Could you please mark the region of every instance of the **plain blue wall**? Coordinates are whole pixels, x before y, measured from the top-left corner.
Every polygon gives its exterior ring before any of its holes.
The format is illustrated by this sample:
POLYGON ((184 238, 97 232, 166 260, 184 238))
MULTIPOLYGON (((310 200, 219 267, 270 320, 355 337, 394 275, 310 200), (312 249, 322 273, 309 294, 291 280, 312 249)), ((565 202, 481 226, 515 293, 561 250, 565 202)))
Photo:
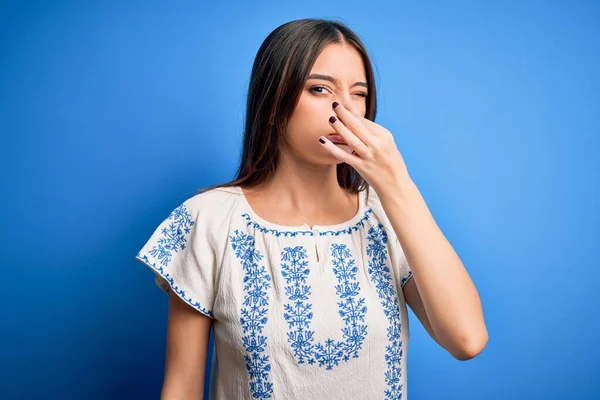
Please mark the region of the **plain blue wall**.
POLYGON ((202 187, 232 179, 239 157, 245 97, 253 57, 267 34, 284 22, 303 17, 341 18, 363 38, 376 63, 380 105, 377 122, 390 129, 436 220, 461 257, 482 296, 490 337, 487 349, 468 363, 456 361, 428 336, 412 312, 408 372, 410 399, 591 399, 600 397, 598 334, 599 227, 600 115, 600 3, 591 1, 411 2, 370 2, 319 1, 208 5, 193 1, 49 2, 1 2, 0 9, 0 112, 2 187, 2 342, 0 386, 3 399, 158 399, 164 364, 167 298, 154 284, 151 271, 133 258, 167 213, 202 187))

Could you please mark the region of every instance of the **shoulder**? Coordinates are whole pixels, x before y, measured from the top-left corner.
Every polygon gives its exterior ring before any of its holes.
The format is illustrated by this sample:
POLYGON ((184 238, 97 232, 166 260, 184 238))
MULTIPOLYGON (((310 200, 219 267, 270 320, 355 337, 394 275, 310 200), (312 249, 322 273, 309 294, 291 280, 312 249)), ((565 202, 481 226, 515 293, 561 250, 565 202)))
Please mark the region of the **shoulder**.
POLYGON ((196 209, 199 211, 214 208, 222 204, 226 204, 238 201, 239 197, 238 195, 239 191, 233 187, 216 187, 196 194, 190 197, 183 203, 188 207, 196 209))
POLYGON ((388 217, 377 193, 372 187, 369 187, 368 191, 367 207, 371 210, 372 218, 383 225, 383 227, 388 235, 395 236, 394 232, 388 217))
POLYGON ((379 197, 376 191, 371 187, 369 187, 368 190, 366 202, 367 207, 384 223, 389 223, 388 219, 379 197))
POLYGON ((184 201, 176 208, 171 213, 170 218, 177 218, 188 219, 194 224, 215 228, 226 226, 231 217, 240 204, 240 196, 237 188, 227 187, 217 187, 195 194, 184 201))

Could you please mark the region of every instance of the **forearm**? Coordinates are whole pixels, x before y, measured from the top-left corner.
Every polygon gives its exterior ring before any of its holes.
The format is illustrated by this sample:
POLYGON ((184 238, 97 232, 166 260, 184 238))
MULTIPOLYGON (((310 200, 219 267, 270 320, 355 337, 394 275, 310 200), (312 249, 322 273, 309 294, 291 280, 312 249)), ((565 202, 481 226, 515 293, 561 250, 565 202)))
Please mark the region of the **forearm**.
POLYGON ((393 189, 383 191, 380 198, 387 215, 404 251, 423 302, 429 322, 440 344, 454 355, 474 355, 480 352, 487 342, 488 336, 483 316, 482 305, 477 291, 460 259, 437 225, 417 187, 412 181, 405 181, 396 185, 392 185, 393 189))

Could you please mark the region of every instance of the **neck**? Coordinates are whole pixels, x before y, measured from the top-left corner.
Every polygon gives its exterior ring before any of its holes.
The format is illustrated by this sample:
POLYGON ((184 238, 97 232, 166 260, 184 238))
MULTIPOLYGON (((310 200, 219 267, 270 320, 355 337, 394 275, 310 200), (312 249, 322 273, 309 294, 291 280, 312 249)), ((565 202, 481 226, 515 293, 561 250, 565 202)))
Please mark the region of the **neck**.
POLYGON ((351 199, 346 190, 340 187, 337 180, 336 165, 320 165, 308 164, 286 156, 281 161, 273 178, 257 189, 260 193, 277 199, 277 203, 304 216, 313 215, 321 215, 335 209, 341 205, 346 205, 351 199))

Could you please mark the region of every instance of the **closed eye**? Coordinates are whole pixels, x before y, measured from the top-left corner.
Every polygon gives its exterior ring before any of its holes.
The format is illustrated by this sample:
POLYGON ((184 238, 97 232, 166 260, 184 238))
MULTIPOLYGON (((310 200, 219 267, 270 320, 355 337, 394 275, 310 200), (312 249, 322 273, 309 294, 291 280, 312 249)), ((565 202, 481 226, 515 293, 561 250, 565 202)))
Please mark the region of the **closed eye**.
MULTIPOLYGON (((323 86, 315 86, 311 88, 310 89, 311 92, 316 93, 322 94, 325 92, 320 91, 316 91, 322 89, 326 90, 330 92, 330 91, 327 87, 323 86)), ((359 92, 354 94, 364 98, 368 97, 368 94, 363 92, 359 92)))

